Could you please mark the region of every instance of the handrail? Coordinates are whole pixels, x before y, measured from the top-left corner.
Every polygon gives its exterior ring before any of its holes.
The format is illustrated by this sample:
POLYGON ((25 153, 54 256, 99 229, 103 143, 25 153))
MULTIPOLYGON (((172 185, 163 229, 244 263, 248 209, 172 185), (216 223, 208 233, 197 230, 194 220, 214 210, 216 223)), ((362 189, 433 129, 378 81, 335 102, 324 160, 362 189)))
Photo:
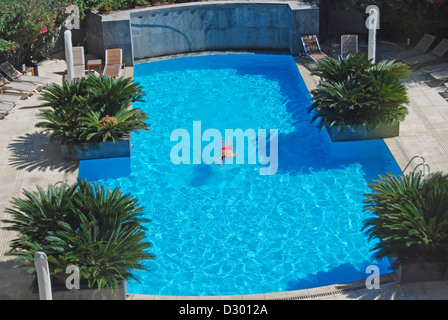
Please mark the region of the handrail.
POLYGON ((415 155, 417 156, 412 157, 409 161, 405 168, 404 167, 403 172, 404 174, 406 170, 414 159, 416 158, 420 158, 422 159, 422 163, 425 163, 425 161, 424 157, 420 155, 415 155))
POLYGON ((416 169, 420 166, 424 166, 423 171, 422 169, 423 173, 423 176, 425 176, 425 170, 424 168, 427 167, 428 169, 428 176, 430 173, 430 166, 426 163, 424 162, 419 164, 414 168, 413 172, 415 172, 416 169))
POLYGON ((61 181, 56 181, 58 182, 54 183, 54 187, 55 186, 60 183, 67 185, 68 185, 67 180, 59 180, 61 181))
POLYGON ((429 164, 426 163, 424 157, 420 155, 415 155, 417 156, 412 157, 409 161, 405 168, 403 169, 402 173, 404 174, 406 170, 414 159, 419 158, 423 161, 422 162, 415 166, 413 170, 414 173, 415 171, 418 167, 423 166, 423 170, 422 171, 424 176, 426 175, 426 171, 425 168, 429 169, 428 170, 428 174, 430 174, 430 168, 429 164))

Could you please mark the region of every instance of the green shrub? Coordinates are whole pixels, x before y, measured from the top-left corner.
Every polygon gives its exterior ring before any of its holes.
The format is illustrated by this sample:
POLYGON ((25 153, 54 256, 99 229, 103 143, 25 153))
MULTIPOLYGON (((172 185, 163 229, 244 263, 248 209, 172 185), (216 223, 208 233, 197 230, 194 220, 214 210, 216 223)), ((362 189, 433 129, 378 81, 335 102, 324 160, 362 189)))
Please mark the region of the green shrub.
POLYGON ((371 239, 375 238, 381 241, 373 248, 376 258, 380 259, 388 256, 397 258, 396 264, 402 264, 418 262, 433 262, 446 264, 448 256, 448 175, 439 172, 430 174, 424 178, 420 172, 406 175, 396 176, 392 174, 381 176, 373 184, 368 185, 372 189, 372 193, 365 194, 365 211, 374 215, 365 221, 363 230, 371 239))
POLYGON ((114 141, 134 131, 141 130, 148 130, 146 113, 137 108, 130 109, 131 104, 136 101, 143 101, 143 92, 140 86, 134 83, 131 78, 115 78, 102 75, 98 76, 91 75, 86 78, 82 78, 78 80, 64 81, 62 85, 52 84, 42 93, 40 99, 45 101, 42 106, 52 108, 41 110, 40 117, 45 121, 41 121, 35 125, 45 130, 48 134, 51 141, 59 141, 64 144, 78 144, 86 142, 114 141), (113 118, 118 121, 105 126, 105 121, 109 118, 113 118))
POLYGON ((6 225, 4 229, 17 232, 18 238, 11 241, 11 249, 8 254, 32 263, 24 266, 30 268, 30 272, 34 274, 34 253, 39 250, 47 254, 51 275, 56 283, 64 280, 66 267, 71 264, 79 267, 81 278, 87 282, 90 287, 102 288, 106 286, 115 289, 118 285, 117 280, 132 277, 132 270, 143 269, 142 261, 155 258, 147 250, 151 244, 145 241, 144 224, 150 221, 142 217, 143 208, 139 207, 136 199, 127 194, 123 194, 119 189, 107 190, 101 185, 96 184, 92 185, 84 180, 79 179, 71 186, 48 186, 47 191, 40 188, 34 192, 24 191, 24 198, 14 198, 11 202, 12 206, 5 211, 11 215, 11 219, 2 220, 6 225))
POLYGON ((345 58, 331 59, 322 59, 311 73, 321 78, 317 88, 311 91, 314 101, 308 112, 313 113, 312 122, 318 121, 318 128, 325 126, 342 128, 346 126, 352 127, 360 125, 366 130, 370 130, 381 124, 391 124, 403 120, 407 113, 406 105, 409 101, 406 88, 401 81, 409 76, 409 68, 404 64, 392 61, 382 61, 376 64, 369 60, 361 53, 354 55, 349 55, 345 58))

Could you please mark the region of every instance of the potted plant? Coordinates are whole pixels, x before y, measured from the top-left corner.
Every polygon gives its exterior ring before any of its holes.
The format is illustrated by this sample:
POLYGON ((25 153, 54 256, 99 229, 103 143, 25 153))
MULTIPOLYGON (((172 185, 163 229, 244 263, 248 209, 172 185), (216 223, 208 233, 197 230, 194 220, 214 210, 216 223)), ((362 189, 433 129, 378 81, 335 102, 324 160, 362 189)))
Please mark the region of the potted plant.
POLYGON ((320 61, 317 67, 311 73, 320 77, 320 81, 316 89, 311 90, 314 101, 309 110, 313 115, 311 122, 317 121, 318 128, 326 127, 332 140, 337 141, 376 139, 397 136, 399 132, 399 122, 403 120, 407 113, 406 105, 409 101, 406 88, 402 82, 409 74, 409 69, 405 64, 393 61, 382 61, 375 64, 362 54, 358 53, 344 58, 340 56, 336 59, 325 59, 320 61))
POLYGON ((448 260, 448 175, 436 172, 425 177, 420 172, 397 176, 391 174, 381 176, 374 183, 369 185, 373 192, 365 194, 365 210, 373 216, 365 220, 363 230, 371 239, 378 239, 379 241, 373 249, 375 258, 380 258, 388 257, 401 282, 448 279, 448 273, 446 269, 448 260))
POLYGON ((71 299, 75 294, 79 299, 108 298, 124 298, 126 293, 125 281, 132 276, 132 270, 145 269, 143 261, 155 258, 147 251, 151 245, 145 241, 145 225, 149 221, 142 216, 143 208, 138 206, 137 200, 128 194, 123 194, 119 189, 107 190, 101 185, 91 184, 84 180, 78 179, 76 183, 70 186, 64 185, 55 186, 49 185, 47 189, 38 188, 36 192, 24 191, 22 198, 13 198, 10 208, 5 209, 12 217, 3 221, 5 225, 4 229, 16 232, 18 237, 11 242, 11 248, 8 254, 30 263, 23 265, 35 274, 34 253, 40 251, 47 255, 54 294, 61 299, 71 299), (81 280, 81 291, 59 290, 64 286, 67 275, 65 272, 68 265, 78 266, 81 280), (84 290, 91 290, 88 294, 84 290))
POLYGON ((121 157, 130 157, 130 133, 139 130, 148 130, 146 113, 137 108, 130 108, 133 102, 142 101, 143 93, 140 87, 129 78, 115 78, 102 75, 98 76, 90 75, 88 77, 70 81, 64 81, 62 85, 52 84, 42 93, 41 98, 45 102, 42 106, 52 108, 42 110, 40 116, 44 120, 35 125, 49 133, 50 141, 57 141, 61 143, 61 152, 64 158, 77 160, 86 159, 121 157))

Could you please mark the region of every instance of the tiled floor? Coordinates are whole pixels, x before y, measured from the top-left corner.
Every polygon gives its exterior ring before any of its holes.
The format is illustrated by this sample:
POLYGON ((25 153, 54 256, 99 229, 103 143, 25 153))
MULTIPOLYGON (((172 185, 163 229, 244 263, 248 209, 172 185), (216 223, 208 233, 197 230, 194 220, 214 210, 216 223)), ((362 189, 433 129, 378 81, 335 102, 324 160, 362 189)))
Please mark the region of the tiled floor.
MULTIPOLYGON (((8 119, 0 120, 0 220, 7 218, 4 208, 8 206, 10 198, 20 196, 22 189, 32 190, 38 185, 44 186, 63 180, 73 182, 77 175, 77 162, 62 161, 58 146, 49 142, 35 126, 40 102, 35 94, 30 100, 25 100, 8 119)), ((424 156, 432 171, 441 170, 448 173, 448 102, 440 93, 444 90, 428 80, 416 70, 406 82, 411 100, 408 118, 401 124, 400 137, 387 139, 386 142, 402 170, 412 156, 419 154, 424 156)), ((363 282, 350 283, 298 291, 245 296, 203 297, 172 297, 141 295, 129 295, 129 299, 237 299, 287 299, 291 300, 318 299, 344 300, 375 299, 397 300, 402 299, 448 299, 448 281, 399 284, 393 276, 382 276, 380 290, 367 290, 363 282)), ((32 278, 22 269, 13 269, 14 263, 5 254, 13 234, 0 229, 0 299, 36 299, 31 294, 32 278)), ((67 67, 63 60, 52 60, 43 63, 39 68, 40 76, 51 76, 56 83, 60 83, 67 67)), ((316 82, 303 65, 305 61, 301 58, 297 58, 298 67, 310 89, 316 82)), ((132 74, 132 69, 128 68, 126 74, 132 74)))

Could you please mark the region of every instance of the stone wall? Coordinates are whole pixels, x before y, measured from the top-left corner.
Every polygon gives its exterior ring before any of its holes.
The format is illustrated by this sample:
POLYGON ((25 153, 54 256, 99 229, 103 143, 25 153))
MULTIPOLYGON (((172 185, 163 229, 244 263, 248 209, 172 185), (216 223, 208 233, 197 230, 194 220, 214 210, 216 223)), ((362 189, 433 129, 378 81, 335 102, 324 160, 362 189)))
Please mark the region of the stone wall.
POLYGON ((104 15, 97 15, 88 18, 93 20, 92 25, 96 24, 95 28, 90 28, 87 38, 88 52, 104 58, 104 49, 119 47, 123 49, 123 59, 126 65, 132 65, 135 60, 173 54, 213 50, 285 50, 296 56, 303 50, 300 41, 300 36, 307 34, 319 34, 319 12, 316 6, 298 2, 278 1, 261 2, 233 1, 212 1, 164 6, 130 10, 104 15), (102 26, 97 25, 99 18, 102 26))

